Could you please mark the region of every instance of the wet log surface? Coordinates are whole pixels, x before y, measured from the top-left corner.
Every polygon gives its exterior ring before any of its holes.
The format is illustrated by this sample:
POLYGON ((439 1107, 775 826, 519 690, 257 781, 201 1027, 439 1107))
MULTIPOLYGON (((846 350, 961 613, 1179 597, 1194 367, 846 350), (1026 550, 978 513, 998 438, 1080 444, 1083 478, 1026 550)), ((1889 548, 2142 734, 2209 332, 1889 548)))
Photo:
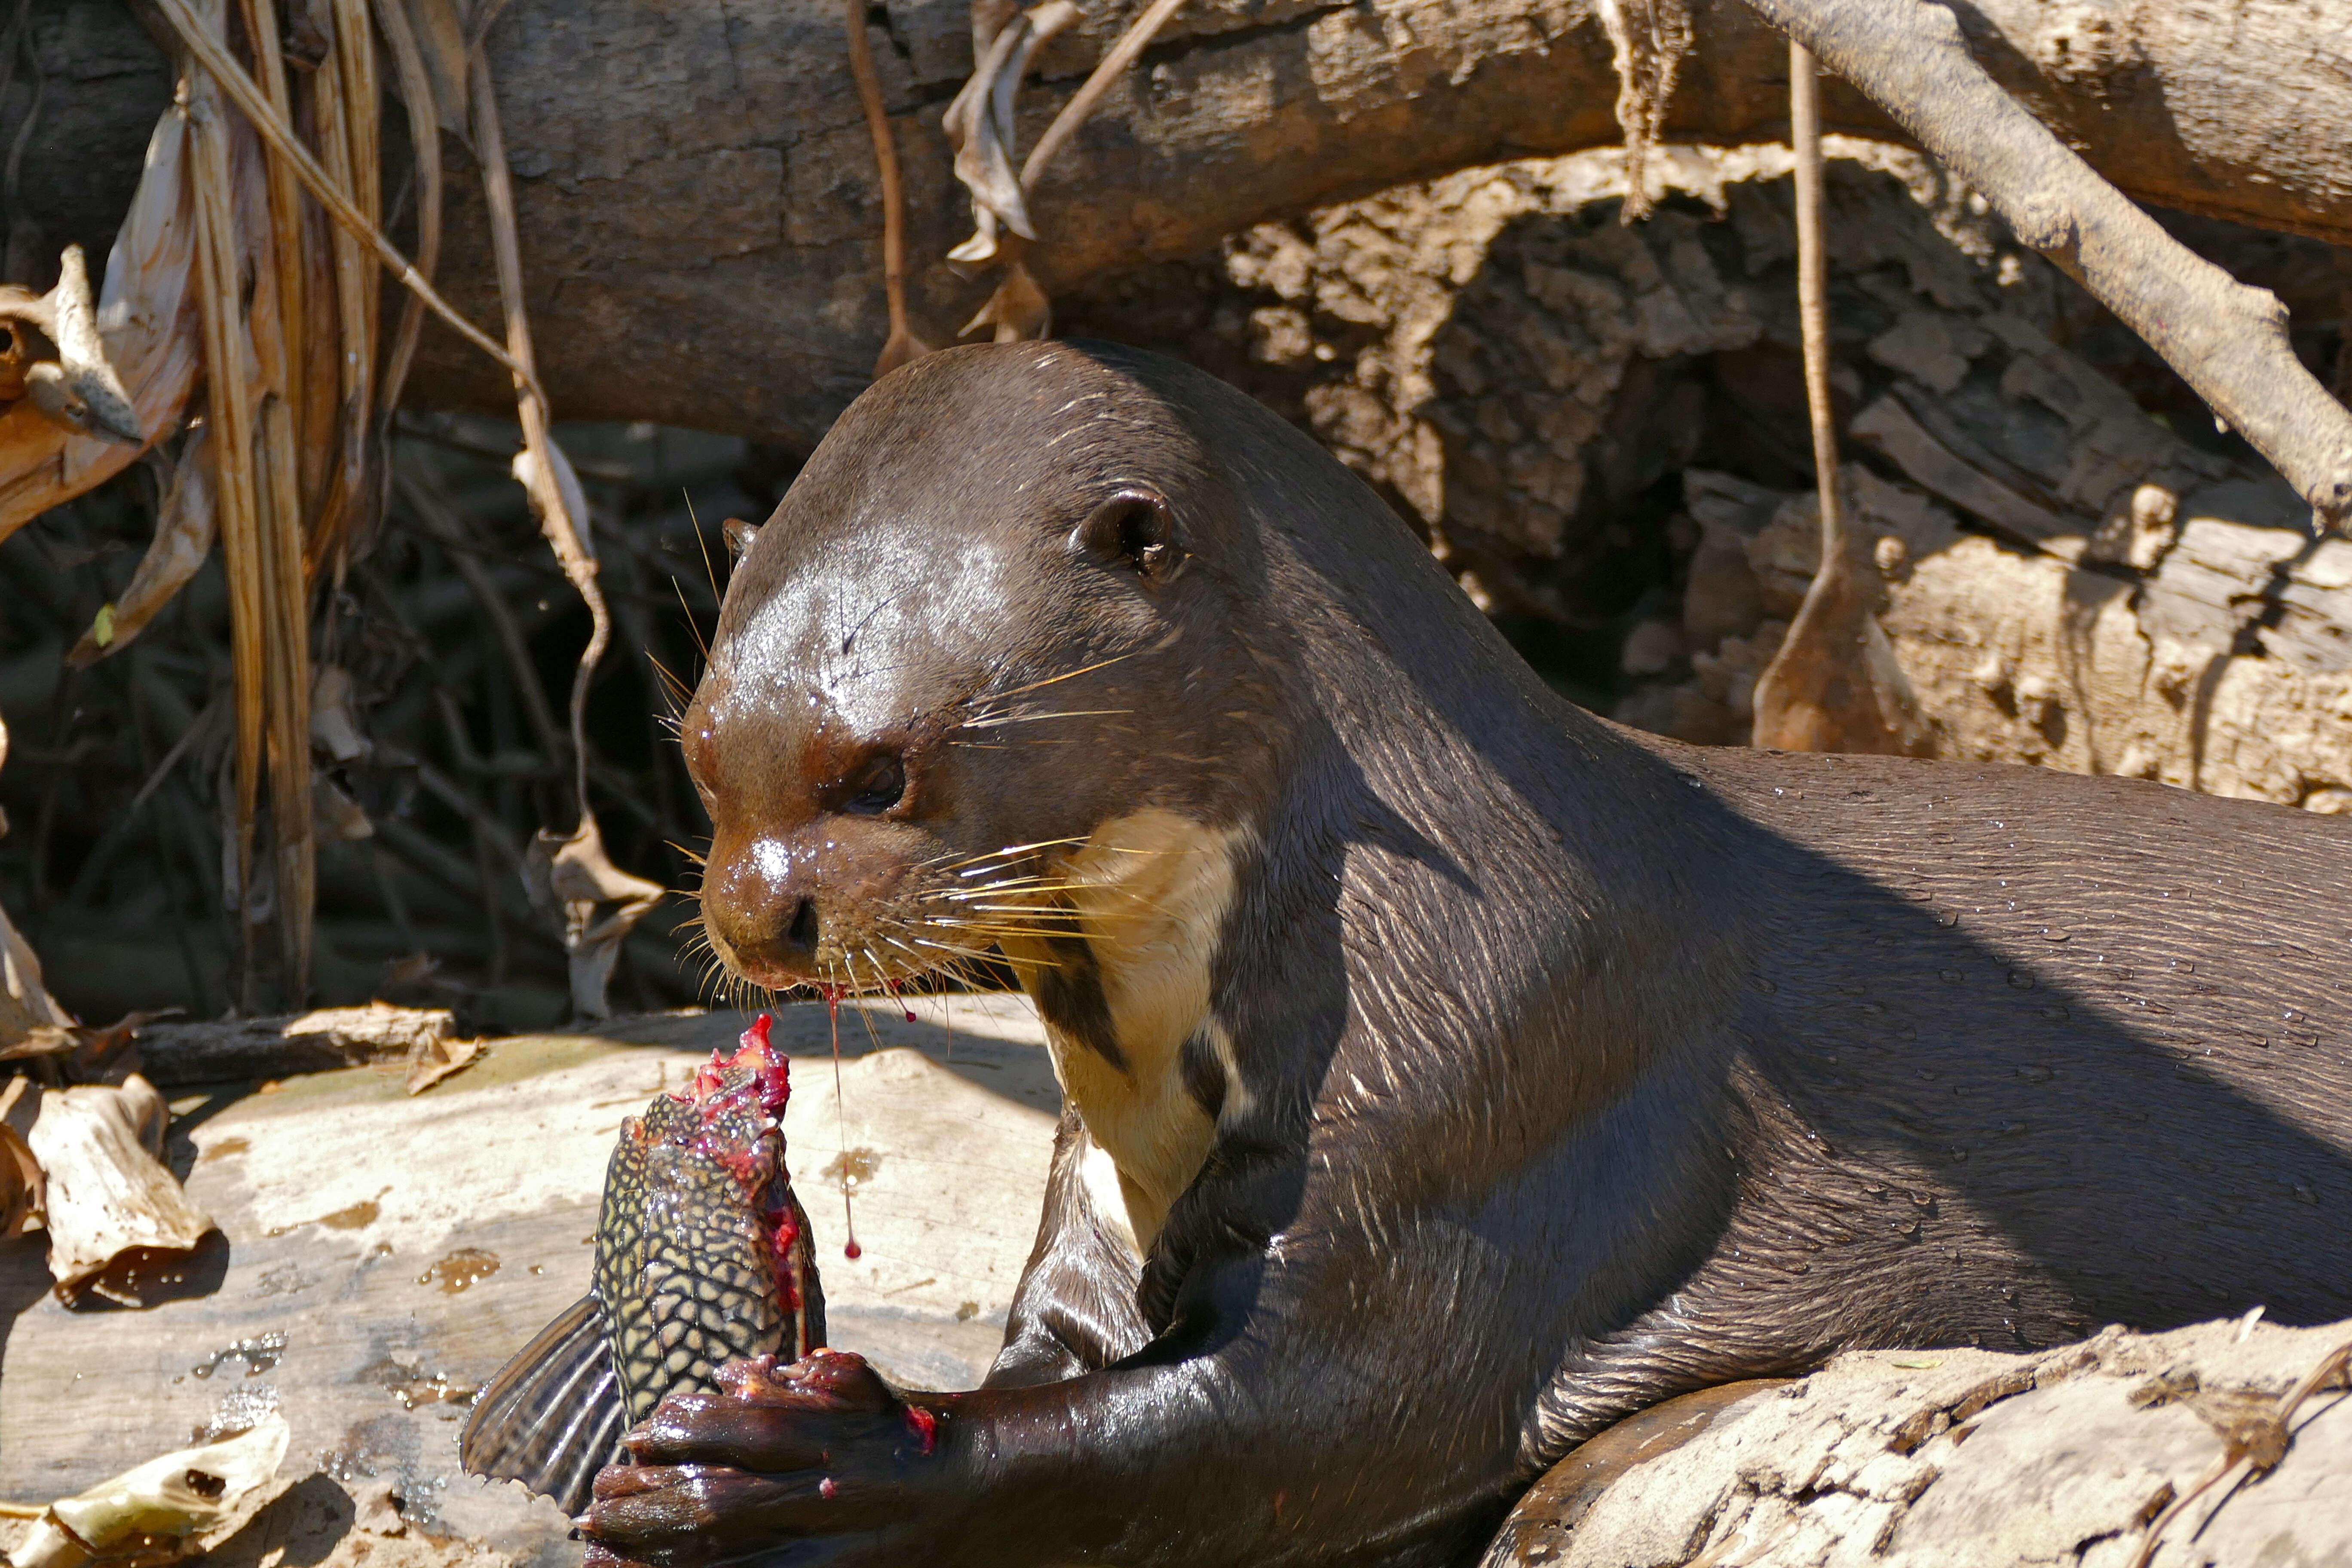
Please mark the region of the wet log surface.
MULTIPOLYGON (((73 1491, 185 1441, 189 1430, 237 1401, 274 1400, 294 1426, 288 1477, 320 1468, 356 1489, 389 1485, 409 1523, 479 1541, 524 1560, 576 1552, 553 1505, 458 1474, 455 1441, 469 1394, 585 1287, 604 1166, 619 1123, 742 1029, 742 1016, 640 1016, 591 1035, 501 1038, 468 1070, 412 1099, 394 1063, 294 1077, 267 1094, 248 1080, 180 1094, 169 1157, 224 1234, 197 1257, 182 1297, 142 1312, 65 1310, 51 1297, 38 1236, 0 1248, 0 1497, 43 1500, 73 1491)), ((951 1010, 918 999, 922 1022, 843 1009, 845 1124, 837 1121, 825 1011, 800 1006, 781 1016, 774 1037, 792 1057, 794 1094, 786 1116, 790 1166, 815 1228, 833 1337, 913 1386, 971 1387, 991 1361, 1035 1226, 1059 1093, 1026 1005, 961 998, 951 1010), (842 1155, 855 1173, 859 1261, 843 1259, 842 1155)))

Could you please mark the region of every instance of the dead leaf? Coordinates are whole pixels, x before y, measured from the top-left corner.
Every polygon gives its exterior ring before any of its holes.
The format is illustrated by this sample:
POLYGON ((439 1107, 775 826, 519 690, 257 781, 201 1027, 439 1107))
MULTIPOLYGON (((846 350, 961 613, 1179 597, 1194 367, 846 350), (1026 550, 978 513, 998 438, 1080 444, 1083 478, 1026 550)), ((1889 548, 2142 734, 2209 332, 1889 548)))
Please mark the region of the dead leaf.
POLYGON ((414 1097, 469 1066, 481 1057, 486 1047, 480 1040, 420 1041, 408 1058, 405 1085, 407 1092, 414 1097))
MULTIPOLYGON (((92 319, 95 331, 128 399, 136 426, 152 440, 174 429, 198 374, 201 355, 194 290, 194 225, 187 163, 188 121, 176 107, 164 112, 150 142, 144 174, 114 244, 92 319)), ((0 414, 0 540, 52 507, 84 492, 126 468, 142 448, 111 438, 79 433, 52 423, 26 397, 0 414)))
POLYGON ((69 1026, 74 1020, 46 992, 38 959, 0 908, 0 1046, 22 1040, 37 1026, 69 1026))
POLYGON ((584 1018, 602 1018, 611 1016, 606 991, 622 941, 662 896, 663 887, 619 869, 605 855, 593 816, 583 816, 574 834, 566 839, 543 829, 536 836, 530 852, 534 900, 562 909, 573 1007, 584 1018), (608 906, 611 911, 599 921, 595 911, 608 906))
POLYGON ((133 1074, 121 1086, 85 1085, 45 1093, 27 1142, 46 1177, 46 1223, 50 1237, 48 1263, 58 1299, 70 1306, 90 1293, 133 1307, 145 1304, 137 1277, 149 1271, 159 1255, 191 1253, 213 1226, 152 1152, 169 1111, 160 1094, 143 1077, 133 1074))
POLYGON ((996 257, 998 225, 1028 240, 1036 238, 1012 157, 1015 132, 1014 109, 1019 89, 1036 48, 1076 20, 1079 12, 1068 0, 1047 0, 996 31, 985 56, 948 110, 941 125, 955 151, 954 174, 971 194, 976 233, 949 254, 950 260, 971 264, 983 263, 996 257))
POLYGON ((216 534, 215 483, 207 429, 199 426, 183 450, 158 517, 154 537, 119 601, 103 608, 104 636, 97 626, 84 635, 67 657, 68 667, 79 670, 119 650, 133 639, 179 589, 197 573, 211 552, 216 534))
POLYGON ((1005 269, 1003 277, 987 302, 958 335, 966 336, 984 327, 992 327, 994 342, 1038 341, 1049 335, 1051 325, 1051 302, 1023 260, 1015 258, 1005 269))
POLYGON ((204 1535, 236 1521, 241 1508, 276 1475, 290 1443, 290 1430, 284 1416, 272 1410, 241 1431, 161 1456, 90 1489, 52 1503, 9 1556, 16 1568, 77 1568, 133 1550, 141 1564, 167 1563, 199 1550, 204 1535))
POLYGON ((0 1087, 0 1241, 13 1240, 41 1226, 44 1208, 44 1178, 25 1135, 37 1118, 44 1089, 37 1082, 19 1077, 0 1087))

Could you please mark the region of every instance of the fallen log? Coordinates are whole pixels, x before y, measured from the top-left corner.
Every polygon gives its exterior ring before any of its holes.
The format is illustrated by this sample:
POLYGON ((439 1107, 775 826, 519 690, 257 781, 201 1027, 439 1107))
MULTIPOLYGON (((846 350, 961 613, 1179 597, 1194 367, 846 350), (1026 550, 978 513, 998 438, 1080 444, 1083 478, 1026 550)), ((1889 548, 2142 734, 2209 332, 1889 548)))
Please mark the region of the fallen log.
MULTIPOLYGON (((488 37, 510 146, 542 379, 566 417, 647 418, 779 439, 812 439, 860 386, 885 335, 877 177, 835 5, 807 0, 736 13, 711 0, 660 8, 517 0, 488 37)), ((1377 5, 1199 0, 1181 12, 1136 72, 1111 90, 1035 194, 1036 216, 1055 240, 1031 259, 1048 291, 1205 250, 1256 221, 1498 157, 1617 143, 1613 53, 1595 5, 1391 0, 1377 5)), ((1959 16, 1969 56, 2136 200, 2339 240, 2352 239, 2352 148, 2341 84, 2352 0, 2230 7, 1980 0, 1959 16)), ((78 0, 41 24, 74 111, 36 122, 25 213, 51 235, 102 251, 129 194, 124 173, 169 95, 112 0, 78 0)), ((944 342, 986 294, 940 261, 966 222, 939 116, 971 68, 968 7, 952 0, 897 0, 870 26, 908 184, 913 312, 922 335, 944 342)), ((1695 45, 1662 126, 1669 139, 1729 143, 1785 137, 1785 41, 1738 0, 1694 4, 1695 45)), ((1140 5, 1094 7, 1043 51, 1019 122, 1031 143, 1140 5)), ((467 181, 456 181, 444 258, 448 292, 477 323, 498 319, 486 216, 467 181)), ((434 327, 414 379, 418 401, 503 406, 512 400, 506 375, 434 327)), ((1907 134, 1844 83, 1824 83, 1824 129, 1901 140, 1907 134)))
POLYGON ((2262 1563, 2340 1563, 2352 1554, 2352 1412, 2344 1362, 2352 1324, 2288 1330, 2258 1323, 2255 1316, 2143 1337, 2114 1327, 2085 1342, 2029 1356, 1962 1349, 1852 1352, 1795 1383, 1747 1384, 1674 1400, 1601 1434, 1555 1468, 1517 1507, 1484 1560, 1483 1568, 1696 1568, 1700 1563, 1766 1568, 1864 1560, 1895 1568, 1991 1568, 2026 1562, 2247 1568, 2262 1563))
POLYGON ((365 1006, 323 1009, 303 1015, 143 1025, 137 1038, 144 1074, 163 1088, 285 1077, 396 1062, 408 1068, 410 1092, 417 1092, 472 1062, 482 1048, 478 1041, 460 1038, 450 1010, 396 1007, 379 1003, 365 1006))

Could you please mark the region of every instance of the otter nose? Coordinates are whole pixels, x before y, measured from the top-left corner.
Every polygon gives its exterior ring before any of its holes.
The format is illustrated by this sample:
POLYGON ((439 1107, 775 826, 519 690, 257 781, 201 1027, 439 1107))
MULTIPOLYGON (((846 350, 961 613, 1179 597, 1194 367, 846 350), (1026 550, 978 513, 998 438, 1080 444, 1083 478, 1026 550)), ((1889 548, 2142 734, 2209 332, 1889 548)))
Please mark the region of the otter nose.
POLYGON ((814 981, 818 975, 817 952, 823 931, 823 913, 807 871, 772 840, 761 840, 740 854, 713 857, 714 874, 704 889, 705 917, 715 946, 749 979, 772 989, 814 981))
POLYGON ((777 910, 773 919, 751 921, 751 928, 729 940, 740 969, 749 977, 772 990, 804 983, 818 977, 816 955, 820 934, 820 920, 814 898, 803 897, 777 910))

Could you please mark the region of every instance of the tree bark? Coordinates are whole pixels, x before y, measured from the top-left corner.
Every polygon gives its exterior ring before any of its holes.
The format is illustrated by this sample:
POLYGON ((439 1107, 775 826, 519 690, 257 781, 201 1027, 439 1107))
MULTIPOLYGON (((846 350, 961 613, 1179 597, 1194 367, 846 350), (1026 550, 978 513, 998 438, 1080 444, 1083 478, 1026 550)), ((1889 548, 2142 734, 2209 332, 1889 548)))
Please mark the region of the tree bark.
MULTIPOLYGON (((562 417, 647 418, 788 440, 812 439, 862 384, 884 334, 877 180, 835 6, 821 0, 730 8, 719 0, 514 0, 488 37, 520 195, 524 258, 548 390, 562 417)), ((1050 291, 1202 249, 1250 224, 1472 163, 1617 142, 1611 48, 1590 0, 1193 0, 1057 162, 1033 205, 1045 239, 1031 263, 1050 291)), ((2352 1, 1976 0, 1958 12, 1970 56, 2135 199, 2352 244, 2352 1)), ((52 240, 104 238, 108 212, 167 91, 162 71, 143 72, 114 0, 41 0, 39 37, 52 88, 31 148, 19 210, 52 240)), ((968 8, 959 0, 888 0, 871 13, 874 42, 907 175, 917 330, 943 342, 987 293, 939 261, 968 223, 939 118, 971 65, 968 8)), ((1785 42, 1738 0, 1703 0, 1665 132, 1679 140, 1733 142, 1786 136, 1785 42)), ((1021 119, 1033 141, 1139 5, 1101 5, 1045 51, 1021 119)), ((506 405, 504 374, 436 326, 412 384, 412 402, 506 405)), ((457 181, 442 276, 477 321, 496 318, 487 224, 468 181, 457 181)), ((1906 134, 1849 86, 1824 82, 1825 129, 1899 140, 1906 134)))

